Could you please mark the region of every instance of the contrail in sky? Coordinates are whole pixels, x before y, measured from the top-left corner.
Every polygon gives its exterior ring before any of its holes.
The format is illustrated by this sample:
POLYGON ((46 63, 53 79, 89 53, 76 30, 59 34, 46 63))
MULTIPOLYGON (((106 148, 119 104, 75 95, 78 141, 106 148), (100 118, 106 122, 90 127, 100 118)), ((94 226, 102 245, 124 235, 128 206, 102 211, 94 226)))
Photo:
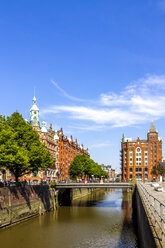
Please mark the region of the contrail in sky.
POLYGON ((81 102, 85 102, 87 100, 83 99, 77 98, 73 96, 70 95, 61 88, 55 81, 51 80, 52 83, 58 90, 63 96, 73 101, 81 102))

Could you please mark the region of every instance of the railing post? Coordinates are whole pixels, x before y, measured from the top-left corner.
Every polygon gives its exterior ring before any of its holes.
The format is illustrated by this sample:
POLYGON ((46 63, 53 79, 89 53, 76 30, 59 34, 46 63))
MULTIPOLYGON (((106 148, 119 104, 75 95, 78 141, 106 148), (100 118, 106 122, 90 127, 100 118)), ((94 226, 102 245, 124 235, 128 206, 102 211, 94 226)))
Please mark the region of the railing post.
POLYGON ((160 203, 160 215, 161 219, 163 215, 163 205, 164 204, 160 203))
POLYGON ((161 218, 161 227, 162 231, 161 229, 162 233, 162 241, 165 241, 165 223, 163 218, 161 218))
POLYGON ((155 222, 155 226, 158 227, 157 217, 156 214, 157 216, 156 205, 156 198, 154 198, 154 209, 155 217, 154 215, 155 222))
POLYGON ((160 213, 161 223, 161 227, 162 241, 165 241, 165 225, 164 216, 163 211, 164 213, 163 208, 164 207, 163 204, 160 203, 160 213))

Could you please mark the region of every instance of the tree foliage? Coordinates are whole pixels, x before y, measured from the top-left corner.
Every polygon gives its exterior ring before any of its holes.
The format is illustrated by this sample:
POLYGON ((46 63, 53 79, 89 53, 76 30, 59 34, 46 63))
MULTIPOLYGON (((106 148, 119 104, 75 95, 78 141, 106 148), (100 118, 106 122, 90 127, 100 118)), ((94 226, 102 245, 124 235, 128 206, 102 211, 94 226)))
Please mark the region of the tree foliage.
POLYGON ((0 116, 0 167, 4 167, 10 170, 14 175, 17 182, 18 178, 24 175, 41 169, 43 170, 49 167, 53 166, 54 161, 49 152, 47 151, 45 146, 40 142, 39 137, 36 131, 34 131, 30 124, 25 121, 22 116, 18 112, 14 112, 10 117, 5 118, 4 116, 0 116))
POLYGON ((101 178, 102 177, 107 178, 108 176, 106 172, 102 169, 100 165, 96 164, 89 156, 82 154, 84 155, 77 155, 74 159, 72 163, 70 165, 69 170, 69 174, 71 178, 81 178, 82 176, 90 178, 93 176, 97 178, 101 178))
POLYGON ((158 165, 153 167, 152 172, 151 173, 156 176, 161 175, 162 177, 165 173, 165 168, 160 164, 158 165))

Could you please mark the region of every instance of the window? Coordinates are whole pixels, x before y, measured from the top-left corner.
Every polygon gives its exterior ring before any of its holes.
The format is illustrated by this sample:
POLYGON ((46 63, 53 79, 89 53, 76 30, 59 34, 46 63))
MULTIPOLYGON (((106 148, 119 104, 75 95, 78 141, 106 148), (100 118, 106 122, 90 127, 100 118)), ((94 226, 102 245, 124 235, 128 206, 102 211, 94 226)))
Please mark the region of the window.
POLYGON ((136 172, 141 172, 141 168, 136 168, 136 172))
POLYGON ((132 161, 132 158, 130 158, 130 161, 132 161))
POLYGON ((137 152, 140 152, 140 148, 137 148, 137 152))
POLYGON ((132 172, 132 168, 130 168, 130 172, 132 172))
POLYGON ((151 150, 153 148, 151 145, 151 150))
POLYGON ((146 142, 145 144, 146 148, 148 145, 146 142))
POLYGON ((148 170, 146 167, 145 169, 146 173, 148 170))
POLYGON ((153 147, 156 149, 156 146, 153 147))
POLYGON ((132 179, 132 175, 130 175, 131 180, 132 179))
POLYGON ((147 160, 147 158, 144 159, 147 160))

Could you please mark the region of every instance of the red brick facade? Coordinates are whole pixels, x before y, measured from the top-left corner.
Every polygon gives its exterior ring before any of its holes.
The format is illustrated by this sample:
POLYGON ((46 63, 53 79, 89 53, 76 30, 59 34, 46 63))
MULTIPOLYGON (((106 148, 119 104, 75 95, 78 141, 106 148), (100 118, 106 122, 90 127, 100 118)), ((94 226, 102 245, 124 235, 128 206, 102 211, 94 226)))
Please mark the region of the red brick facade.
POLYGON ((50 180, 51 178, 51 181, 58 180, 58 181, 63 180, 68 180, 69 176, 68 171, 69 171, 69 167, 75 156, 79 154, 84 154, 89 155, 88 153, 88 149, 84 150, 83 145, 79 146, 76 139, 74 142, 71 135, 71 138, 67 138, 67 136, 64 136, 62 127, 60 131, 54 131, 52 130, 52 126, 50 123, 50 128, 47 130, 42 127, 41 129, 35 127, 35 129, 39 134, 42 143, 43 142, 44 143, 54 159, 54 166, 45 171, 44 174, 43 180, 50 180))
POLYGON ((121 154, 122 178, 123 180, 142 179, 145 177, 147 179, 153 179, 153 175, 151 173, 153 166, 158 164, 159 161, 162 161, 162 139, 159 137, 154 125, 152 121, 151 126, 147 136, 147 140, 140 140, 139 136, 134 142, 133 140, 129 138, 125 138, 123 134, 121 145, 121 154))
POLYGON ((73 141, 72 136, 68 140, 68 138, 64 136, 63 131, 62 129, 58 132, 59 136, 59 180, 65 180, 69 179, 69 173, 68 175, 69 166, 73 160, 76 155, 83 154, 89 155, 88 153, 88 149, 84 150, 83 145, 79 146, 77 142, 77 138, 75 141, 73 141))

